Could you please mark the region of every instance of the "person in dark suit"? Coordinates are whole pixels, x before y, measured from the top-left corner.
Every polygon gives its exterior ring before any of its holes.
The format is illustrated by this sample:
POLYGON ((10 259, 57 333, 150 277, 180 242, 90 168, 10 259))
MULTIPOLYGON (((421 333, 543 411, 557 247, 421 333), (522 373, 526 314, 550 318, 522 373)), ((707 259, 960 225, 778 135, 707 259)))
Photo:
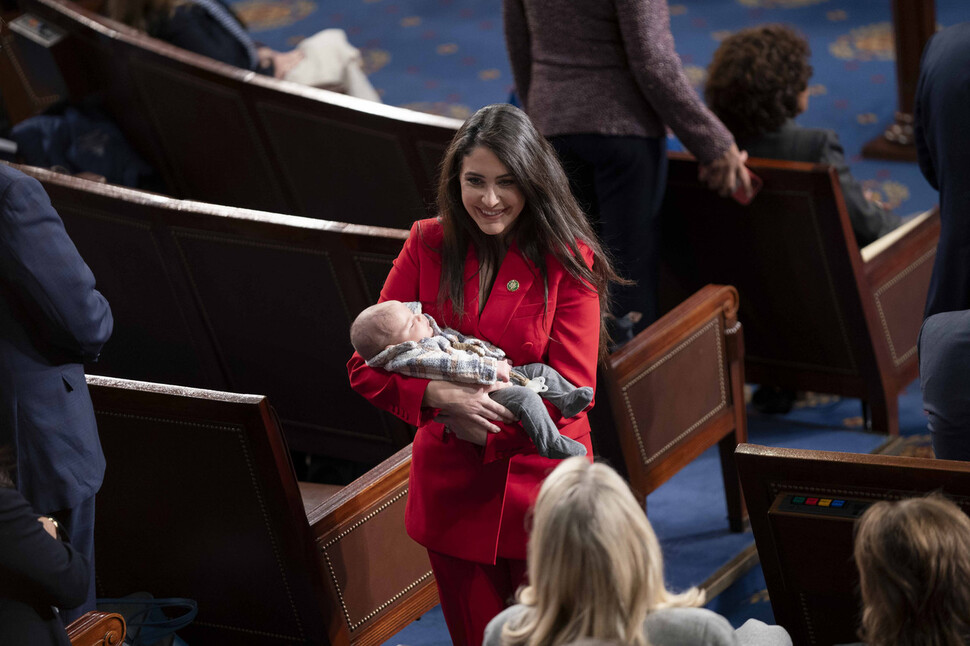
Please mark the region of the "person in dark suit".
POLYGON ((36 646, 66 646, 70 643, 63 624, 53 607, 70 608, 79 605, 86 599, 91 573, 87 559, 69 544, 58 540, 56 527, 49 517, 38 517, 24 498, 14 487, 8 470, 12 465, 12 452, 9 447, 0 447, 0 643, 36 646))
MULTIPOLYGON (((113 320, 107 301, 95 288, 94 276, 81 258, 39 182, 4 164, 0 164, 0 445, 10 445, 16 453, 15 484, 36 512, 58 519, 74 548, 86 556, 93 569, 94 497, 101 485, 105 464, 81 361, 96 359, 112 330, 113 320)), ((75 611, 64 614, 66 622, 94 608, 94 577, 90 576, 87 600, 75 611)))
POLYGON ((783 25, 765 25, 742 30, 724 40, 716 51, 708 70, 705 97, 711 109, 733 133, 739 145, 752 157, 830 164, 836 169, 857 244, 863 247, 900 225, 902 219, 889 211, 853 179, 844 159, 844 151, 836 133, 831 130, 800 127, 792 119, 807 109, 808 99, 807 84, 813 69, 808 62, 810 51, 807 41, 792 29, 783 25))
POLYGON ((255 42, 240 18, 225 0, 203 0, 184 2, 173 0, 110 0, 106 6, 106 14, 113 19, 145 32, 154 37, 195 53, 235 66, 282 79, 303 57, 301 51, 278 52, 255 42))
POLYGON ((935 313, 970 309, 970 218, 966 215, 970 206, 970 121, 967 116, 970 99, 970 21, 943 29, 932 37, 927 44, 922 57, 915 102, 915 140, 920 168, 925 178, 940 194, 941 231, 924 316, 929 317, 935 313))

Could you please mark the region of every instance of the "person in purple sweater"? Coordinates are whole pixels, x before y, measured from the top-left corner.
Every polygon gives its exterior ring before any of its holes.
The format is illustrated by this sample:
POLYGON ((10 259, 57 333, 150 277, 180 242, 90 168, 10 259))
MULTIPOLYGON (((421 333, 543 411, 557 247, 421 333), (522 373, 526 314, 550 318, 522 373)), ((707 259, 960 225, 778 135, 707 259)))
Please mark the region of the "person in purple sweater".
POLYGON ((636 284, 617 287, 612 311, 618 318, 631 311, 643 314, 632 331, 636 333, 658 318, 657 287, 659 268, 659 212, 666 181, 666 130, 668 125, 700 163, 700 179, 723 195, 730 194, 740 183, 748 193, 751 183, 743 167, 747 154, 738 150, 730 131, 705 107, 683 72, 669 27, 667 0, 617 0, 607 3, 566 0, 502 0, 506 41, 516 87, 524 108, 540 132, 549 139, 558 152, 575 195, 595 225, 605 245, 612 251, 619 273, 636 284))

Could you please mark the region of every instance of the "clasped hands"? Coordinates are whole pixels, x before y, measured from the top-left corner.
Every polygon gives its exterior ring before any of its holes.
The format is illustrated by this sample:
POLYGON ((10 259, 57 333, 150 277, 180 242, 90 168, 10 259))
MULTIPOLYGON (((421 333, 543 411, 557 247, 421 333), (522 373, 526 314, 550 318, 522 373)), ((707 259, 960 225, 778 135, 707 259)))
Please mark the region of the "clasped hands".
POLYGON ((488 397, 488 393, 511 386, 509 379, 509 363, 500 360, 497 367, 499 379, 495 383, 488 385, 468 384, 434 380, 429 383, 422 402, 423 406, 439 409, 439 414, 433 419, 441 423, 459 438, 478 445, 485 445, 489 433, 498 433, 501 429, 492 422, 496 421, 510 423, 517 421, 516 416, 504 406, 488 397))

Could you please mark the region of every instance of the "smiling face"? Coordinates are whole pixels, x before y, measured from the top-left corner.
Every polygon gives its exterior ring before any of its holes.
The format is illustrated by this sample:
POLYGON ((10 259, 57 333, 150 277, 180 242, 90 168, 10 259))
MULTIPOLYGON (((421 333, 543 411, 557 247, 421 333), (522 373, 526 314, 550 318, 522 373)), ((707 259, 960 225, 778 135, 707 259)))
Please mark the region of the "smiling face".
POLYGON ((391 346, 408 341, 416 341, 433 336, 433 332, 429 320, 422 314, 415 314, 403 303, 396 301, 388 301, 387 310, 381 324, 387 334, 391 346))
POLYGON ((477 146, 463 159, 459 178, 461 190, 462 202, 467 212, 482 232, 488 235, 505 236, 519 216, 525 204, 525 199, 515 178, 491 150, 483 146, 477 146))

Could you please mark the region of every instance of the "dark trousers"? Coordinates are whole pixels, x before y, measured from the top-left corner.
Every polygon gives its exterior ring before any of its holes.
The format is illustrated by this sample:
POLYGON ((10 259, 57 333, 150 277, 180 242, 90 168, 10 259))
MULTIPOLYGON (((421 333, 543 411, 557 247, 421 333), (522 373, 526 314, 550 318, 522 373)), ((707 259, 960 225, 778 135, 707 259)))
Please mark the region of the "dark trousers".
POLYGON ((942 459, 970 461, 970 392, 966 386, 970 365, 970 310, 939 312, 924 320, 918 340, 921 390, 924 411, 928 418, 928 427, 931 432, 936 457, 942 459))
POLYGON ((72 508, 51 513, 65 531, 72 546, 79 552, 85 555, 88 560, 91 572, 87 599, 82 605, 74 609, 61 609, 61 619, 67 624, 89 611, 96 610, 95 575, 94 531, 95 513, 95 497, 92 496, 72 508))
POLYGON ((604 245, 612 255, 616 269, 624 277, 635 281, 634 285, 614 288, 613 314, 619 317, 630 311, 642 312, 643 318, 634 329, 634 334, 659 318, 658 299, 660 212, 667 176, 666 140, 662 138, 577 134, 551 137, 550 141, 559 155, 574 194, 595 227, 604 245))

